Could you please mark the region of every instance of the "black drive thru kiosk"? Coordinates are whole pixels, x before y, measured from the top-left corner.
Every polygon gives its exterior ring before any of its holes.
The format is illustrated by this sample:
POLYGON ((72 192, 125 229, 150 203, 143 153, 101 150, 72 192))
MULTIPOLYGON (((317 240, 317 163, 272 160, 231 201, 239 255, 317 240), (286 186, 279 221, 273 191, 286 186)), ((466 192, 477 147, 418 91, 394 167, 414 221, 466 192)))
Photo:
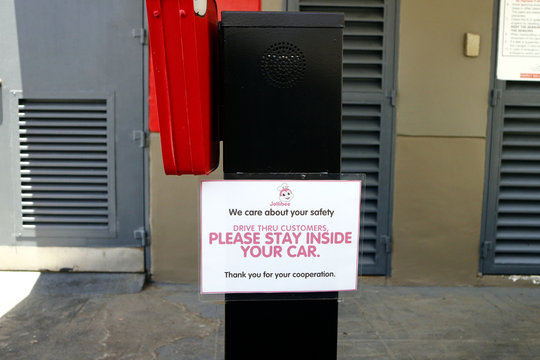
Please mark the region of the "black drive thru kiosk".
MULTIPOLYGON (((339 178, 341 159, 341 111, 343 14, 243 12, 222 12, 221 39, 222 92, 221 107, 223 146, 223 166, 226 179, 326 179, 339 178)), ((337 336, 338 292, 326 293, 249 294, 225 294, 225 360, 258 359, 335 359, 337 355, 337 336)))

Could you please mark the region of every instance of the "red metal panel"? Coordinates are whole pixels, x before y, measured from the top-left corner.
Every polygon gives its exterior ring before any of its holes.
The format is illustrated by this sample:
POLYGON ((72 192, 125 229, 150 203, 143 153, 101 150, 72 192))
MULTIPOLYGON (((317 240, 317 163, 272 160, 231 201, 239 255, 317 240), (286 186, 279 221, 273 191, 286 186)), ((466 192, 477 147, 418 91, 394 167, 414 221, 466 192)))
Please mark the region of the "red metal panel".
POLYGON ((149 130, 152 132, 159 132, 159 125, 157 105, 156 96, 155 81, 153 67, 151 51, 149 53, 149 94, 148 98, 149 106, 149 130))
MULTIPOLYGON (((218 20, 221 20, 221 11, 261 11, 261 0, 217 0, 218 20)), ((150 50, 149 83, 149 129, 153 132, 159 132, 159 124, 157 107, 155 89, 155 83, 152 62, 152 56, 150 50)))
POLYGON ((161 139, 163 161, 166 174, 208 174, 217 166, 219 155, 215 96, 216 78, 217 24, 217 10, 214 0, 207 0, 206 8, 198 9, 199 14, 195 13, 194 0, 146 0, 147 7, 151 58, 153 74, 155 94, 161 139))
POLYGON ((221 20, 221 11, 261 11, 261 0, 217 0, 218 16, 219 20, 221 20))

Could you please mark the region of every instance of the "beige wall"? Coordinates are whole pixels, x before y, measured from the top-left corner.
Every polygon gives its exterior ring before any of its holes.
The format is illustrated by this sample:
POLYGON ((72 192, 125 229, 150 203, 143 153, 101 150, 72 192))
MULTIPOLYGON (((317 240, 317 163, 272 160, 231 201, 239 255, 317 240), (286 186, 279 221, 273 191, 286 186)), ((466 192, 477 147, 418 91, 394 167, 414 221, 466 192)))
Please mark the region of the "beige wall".
POLYGON ((422 0, 407 0, 401 2, 399 42, 398 95, 398 113, 397 130, 399 135, 485 137, 488 105, 491 44, 492 8, 493 0, 460 0, 444 1, 422 0), (476 33, 480 35, 480 56, 472 58, 463 55, 463 39, 466 32, 476 33))
POLYGON ((161 155, 161 146, 159 134, 152 133, 150 137, 150 195, 151 269, 153 280, 167 282, 194 283, 198 282, 199 258, 198 239, 199 219, 198 215, 199 189, 199 183, 201 179, 223 178, 223 173, 220 167, 210 175, 205 177, 192 175, 170 176, 165 175, 161 155))
POLYGON ((392 270, 392 282, 402 284, 443 285, 458 285, 472 284, 476 279, 478 264, 482 201, 485 142, 481 139, 448 138, 436 137, 398 137, 396 142, 394 214, 394 246, 392 270))
POLYGON ((393 228, 394 250, 392 258, 392 283, 418 285, 459 285, 474 284, 477 280, 485 158, 485 144, 488 104, 491 44, 492 0, 456 0, 450 1, 408 0, 401 2, 397 113, 396 118, 397 134, 395 156, 395 178, 393 228), (478 33, 481 37, 480 57, 472 58, 463 56, 463 37, 466 32, 478 33))
POLYGON ((281 11, 282 9, 283 4, 282 0, 262 0, 262 11, 281 11))

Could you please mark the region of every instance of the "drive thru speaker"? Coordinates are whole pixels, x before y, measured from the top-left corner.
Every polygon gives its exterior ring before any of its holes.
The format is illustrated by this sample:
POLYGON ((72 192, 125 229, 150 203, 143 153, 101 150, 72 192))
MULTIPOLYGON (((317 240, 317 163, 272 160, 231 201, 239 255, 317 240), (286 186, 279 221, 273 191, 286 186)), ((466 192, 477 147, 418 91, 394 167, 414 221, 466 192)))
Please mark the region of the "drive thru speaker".
POLYGON ((251 12, 247 13, 223 12, 221 30, 222 43, 221 56, 223 83, 221 90, 224 157, 224 173, 249 172, 319 172, 340 173, 341 132, 341 111, 343 15, 337 14, 251 12))
MULTIPOLYGON (((221 121, 223 141, 223 166, 226 179, 269 179, 276 176, 292 179, 301 174, 318 174, 318 178, 329 179, 340 173, 341 157, 341 113, 343 14, 224 12, 220 28, 221 98, 221 121)), ((253 359, 335 359, 337 355, 338 293, 227 294, 225 309, 225 356, 226 360, 253 359)))

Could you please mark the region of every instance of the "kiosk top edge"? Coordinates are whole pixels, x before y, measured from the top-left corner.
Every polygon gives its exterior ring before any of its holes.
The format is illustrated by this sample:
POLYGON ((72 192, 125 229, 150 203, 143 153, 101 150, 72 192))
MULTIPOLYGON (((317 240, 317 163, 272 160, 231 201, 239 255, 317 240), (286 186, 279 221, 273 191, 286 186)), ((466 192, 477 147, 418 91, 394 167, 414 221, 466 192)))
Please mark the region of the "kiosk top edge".
POLYGON ((231 27, 288 27, 315 28, 344 28, 344 14, 340 13, 321 13, 299 12, 232 12, 224 11, 222 14, 221 26, 226 28, 231 27))

